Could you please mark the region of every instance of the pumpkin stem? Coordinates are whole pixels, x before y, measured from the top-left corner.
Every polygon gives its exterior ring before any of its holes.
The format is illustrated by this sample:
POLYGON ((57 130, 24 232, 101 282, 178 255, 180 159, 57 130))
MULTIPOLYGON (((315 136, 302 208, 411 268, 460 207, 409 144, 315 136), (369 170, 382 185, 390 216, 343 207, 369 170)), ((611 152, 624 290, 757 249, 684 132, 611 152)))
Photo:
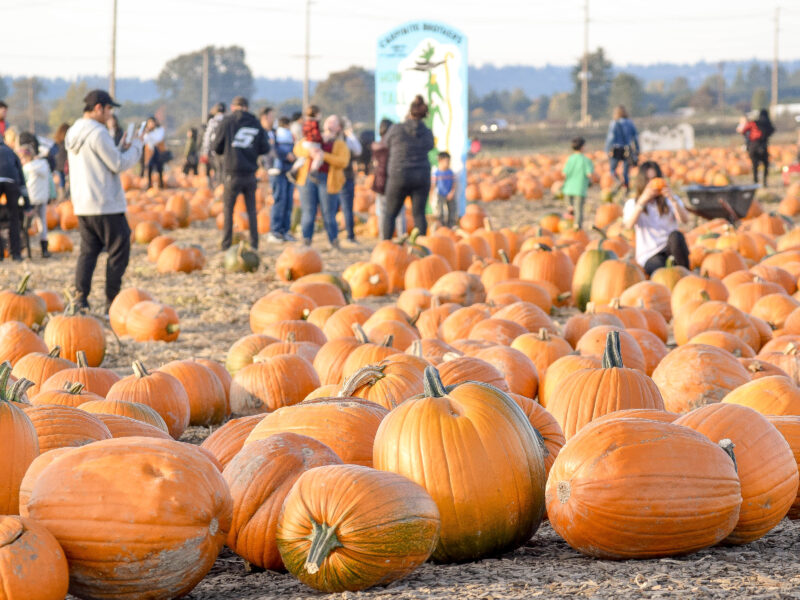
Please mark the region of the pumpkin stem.
POLYGON ((538 335, 538 339, 541 341, 549 341, 550 337, 550 335, 547 329, 543 327, 539 329, 538 335))
POLYGON ((316 574, 324 561, 335 548, 343 546, 336 536, 336 526, 331 526, 324 523, 319 524, 312 520, 312 532, 308 537, 311 543, 304 567, 309 574, 316 574))
POLYGON ((20 403, 27 404, 27 399, 23 399, 23 397, 26 393, 28 389, 35 385, 34 382, 24 378, 21 378, 14 383, 11 388, 3 392, 6 396, 2 400, 20 403))
POLYGON ((552 251, 552 247, 548 246, 547 244, 541 243, 537 243, 534 245, 534 249, 537 250, 543 251, 550 252, 552 251))
POLYGON ((352 397, 357 390, 365 385, 371 385, 380 379, 384 377, 382 368, 375 365, 369 365, 358 370, 344 381, 340 390, 337 394, 337 397, 352 397))
POLYGON ((447 392, 437 369, 433 365, 425 368, 423 380, 424 380, 424 393, 426 397, 439 398, 446 396, 447 392))
POLYGON ((68 381, 64 383, 63 390, 70 394, 77 395, 81 394, 84 388, 84 384, 77 382, 70 382, 68 381))
POLYGON ((798 347, 794 342, 790 342, 785 348, 783 353, 786 355, 796 355, 798 351, 798 347))
POLYGON ((59 358, 61 350, 60 346, 55 346, 48 354, 49 357, 54 358, 59 358))
POLYGON ((718 442, 719 446, 727 453, 733 462, 735 471, 738 473, 738 467, 734 452, 735 446, 731 439, 725 438, 718 442))
POLYGON ((559 302, 564 302, 568 300, 572 296, 572 292, 571 291, 567 291, 561 293, 556 296, 556 300, 559 302))
POLYGON ((700 295, 703 301, 707 302, 711 300, 710 296, 706 290, 700 290, 700 295))
POLYGON ((410 233, 407 238, 407 242, 411 244, 414 244, 419 236, 421 232, 420 231, 417 227, 414 227, 410 233))
POLYGON ((593 225, 591 229, 596 232, 601 236, 601 242, 606 240, 608 237, 606 231, 597 226, 593 225))
POLYGON ((18 286, 16 293, 20 295, 24 295, 27 290, 28 283, 32 275, 32 272, 26 272, 23 276, 22 280, 18 286))
POLYGON ((604 369, 615 368, 623 368, 623 363, 621 353, 620 340, 619 331, 610 331, 607 336, 605 350, 602 359, 602 366, 604 369))
POLYGON ((76 353, 76 359, 78 367, 84 368, 88 367, 88 363, 86 355, 84 351, 78 350, 76 353))
POLYGON ((180 331, 180 324, 176 323, 169 323, 171 324, 167 324, 166 329, 167 333, 170 334, 175 333, 180 331))
POLYGON ((415 340, 411 345, 408 350, 411 355, 416 356, 420 358, 424 358, 422 344, 422 340, 415 340))
POLYGON ((134 373, 138 378, 142 378, 150 375, 145 366, 141 360, 137 360, 133 362, 132 367, 134 373))
POLYGON ((507 254, 504 249, 500 248, 498 251, 499 256, 503 264, 509 264, 510 262, 509 258, 507 254))
POLYGON ((392 334, 388 334, 381 344, 382 346, 387 347, 392 347, 394 339, 394 335, 392 334))
POLYGON ((616 298, 612 298, 610 302, 609 301, 609 305, 612 309, 619 310, 621 307, 621 302, 619 298, 618 297, 616 298))
POLYGON ((676 262, 674 256, 670 255, 669 255, 666 260, 666 268, 672 268, 675 266, 676 262))
POLYGON ((4 396, 8 385, 8 382, 12 368, 12 367, 9 361, 4 361, 0 366, 0 399, 6 400, 4 396))
POLYGON ((443 361, 446 362, 452 361, 462 357, 463 355, 455 351, 450 351, 452 352, 446 352, 442 357, 443 361))
POLYGON ((594 302, 586 302, 586 306, 584 312, 586 314, 595 314, 596 310, 594 302))
POLYGON ((296 341, 296 332, 292 331, 291 331, 287 334, 287 338, 286 341, 289 343, 295 343, 296 341))
POLYGON ((353 323, 351 327, 354 333, 356 338, 360 343, 364 344, 369 342, 369 338, 360 323, 353 323))

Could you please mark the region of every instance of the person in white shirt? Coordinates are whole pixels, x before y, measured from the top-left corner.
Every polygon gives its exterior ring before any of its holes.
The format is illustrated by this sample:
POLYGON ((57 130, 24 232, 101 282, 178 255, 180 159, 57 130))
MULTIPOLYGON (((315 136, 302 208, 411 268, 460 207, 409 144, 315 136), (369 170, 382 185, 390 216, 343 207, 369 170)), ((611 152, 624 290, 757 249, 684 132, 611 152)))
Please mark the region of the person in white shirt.
POLYGON ((665 266, 669 257, 673 257, 675 264, 689 268, 689 250, 684 236, 679 230, 679 225, 688 222, 688 214, 680 198, 675 195, 663 179, 660 167, 653 161, 647 161, 641 165, 633 187, 636 196, 629 199, 624 206, 623 221, 625 227, 634 229, 636 250, 635 254, 636 262, 643 267, 648 276, 661 267, 665 266), (655 179, 660 180, 651 183, 655 179))
POLYGON ((35 149, 29 145, 25 145, 20 148, 20 159, 23 166, 24 177, 29 199, 38 226, 42 258, 49 258, 47 218, 46 214, 48 201, 54 196, 55 190, 50 169, 46 159, 35 155, 35 149))
POLYGON ((144 151, 148 183, 147 188, 152 187, 152 175, 153 171, 157 172, 159 183, 159 189, 164 189, 163 172, 163 167, 165 147, 165 133, 164 129, 155 118, 151 116, 147 120, 143 140, 145 148, 144 151))
POLYGON ((344 171, 345 177, 345 182, 340 193, 340 201, 345 223, 346 237, 342 244, 343 247, 356 247, 358 243, 355 237, 354 226, 354 212, 355 174, 354 163, 357 157, 361 155, 363 151, 360 141, 354 132, 351 121, 346 117, 340 117, 343 127, 343 132, 346 144, 350 152, 350 160, 344 171))

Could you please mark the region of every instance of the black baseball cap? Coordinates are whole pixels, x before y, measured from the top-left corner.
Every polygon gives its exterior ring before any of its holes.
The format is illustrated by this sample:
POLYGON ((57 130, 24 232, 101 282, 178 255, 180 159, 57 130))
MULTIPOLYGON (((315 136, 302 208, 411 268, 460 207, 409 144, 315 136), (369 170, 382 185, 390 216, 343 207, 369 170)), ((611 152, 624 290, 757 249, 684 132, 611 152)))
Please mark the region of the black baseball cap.
POLYGON ((90 91, 84 99, 85 105, 93 107, 98 104, 105 106, 109 105, 115 107, 120 107, 121 105, 115 102, 107 91, 97 89, 90 91))

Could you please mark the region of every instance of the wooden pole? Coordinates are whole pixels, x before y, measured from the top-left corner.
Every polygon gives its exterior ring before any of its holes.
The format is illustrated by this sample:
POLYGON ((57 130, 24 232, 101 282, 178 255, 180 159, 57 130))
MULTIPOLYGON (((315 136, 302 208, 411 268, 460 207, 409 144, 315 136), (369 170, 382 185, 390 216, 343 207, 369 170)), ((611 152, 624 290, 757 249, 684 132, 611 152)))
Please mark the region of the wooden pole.
POLYGON ((310 14, 311 0, 306 0, 305 21, 305 43, 304 66, 303 97, 303 109, 307 108, 309 104, 309 74, 310 52, 310 14))
POLYGON ((201 109, 201 122, 203 122, 207 119, 209 111, 209 53, 209 49, 207 46, 203 52, 202 75, 201 109))
POLYGON ((582 61, 581 82, 581 125, 585 127, 589 126, 588 103, 588 81, 589 77, 588 66, 589 44, 589 1, 585 0, 584 5, 584 49, 582 61))
POLYGON ((112 34, 111 39, 111 58, 109 84, 109 94, 116 100, 115 96, 116 94, 116 47, 117 25, 117 0, 113 0, 112 34))
POLYGON ((772 69, 771 88, 771 100, 770 105, 774 108, 778 103, 778 82, 779 60, 779 30, 780 8, 776 6, 775 10, 774 23, 774 52, 772 69))

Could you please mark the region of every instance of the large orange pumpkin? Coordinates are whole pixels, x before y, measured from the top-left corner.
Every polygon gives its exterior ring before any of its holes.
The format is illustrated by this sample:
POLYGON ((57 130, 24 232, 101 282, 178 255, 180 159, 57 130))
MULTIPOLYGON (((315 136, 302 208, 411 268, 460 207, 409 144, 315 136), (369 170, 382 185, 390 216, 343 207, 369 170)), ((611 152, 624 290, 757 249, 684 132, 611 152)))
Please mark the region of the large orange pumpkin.
POLYGON ((401 474, 420 484, 430 493, 440 510, 442 522, 440 539, 433 556, 438 561, 457 561, 472 560, 510 550, 526 542, 537 529, 543 514, 543 490, 545 471, 542 449, 529 422, 518 406, 503 392, 480 383, 466 383, 445 389, 435 368, 427 367, 425 375, 425 391, 423 396, 406 401, 390 412, 382 422, 375 439, 373 460, 376 468, 401 474))
POLYGON ((65 598, 68 590, 69 578, 67 561, 60 545, 53 535, 41 524, 34 520, 3 514, 0 518, 0 578, 2 584, 2 598, 9 600, 52 600, 65 598))
POLYGON ((60 448, 87 445, 100 440, 111 439, 111 434, 107 427, 98 419, 94 415, 70 406, 50 405, 28 407, 24 410, 36 429, 40 453, 45 453, 51 450, 60 448))
POLYGON ((73 362, 77 362, 77 351, 83 351, 86 355, 88 365, 92 367, 99 367, 105 355, 105 337, 102 324, 99 320, 89 314, 80 314, 74 301, 70 303, 64 313, 51 318, 45 327, 43 339, 50 349, 60 346, 63 357, 73 362))
POLYGON ((704 435, 714 443, 726 439, 733 442, 738 474, 741 485, 742 503, 736 528, 724 539, 729 544, 744 544, 759 539, 777 525, 786 514, 796 499, 798 488, 798 470, 790 447, 778 430, 765 418, 750 408, 728 403, 716 403, 698 408, 676 420, 674 424, 688 427, 704 435))
POLYGON ((301 401, 314 389, 321 385, 311 363, 298 355, 279 355, 261 360, 238 371, 232 381, 230 395, 231 410, 233 414, 242 416, 273 411, 280 407, 295 404, 301 401))
POLYGON ((19 321, 30 327, 34 325, 41 325, 47 315, 47 306, 42 298, 27 289, 31 275, 28 271, 23 277, 16 290, 6 290, 0 291, 0 324, 9 321, 19 321))
POLYGON ((280 516, 276 537, 281 556, 289 572, 311 587, 326 592, 363 589, 393 581, 409 574, 429 558, 436 545, 441 522, 436 503, 421 486, 397 474, 351 465, 333 465, 311 469, 301 475, 287 496, 280 516))
POLYGON ((217 375, 208 368, 199 363, 188 360, 172 361, 160 367, 159 371, 172 375, 180 382, 186 392, 189 401, 190 411, 189 425, 197 425, 202 426, 221 423, 226 416, 227 406, 225 391, 217 375))
MULTIPOLYGON (((788 444, 793 454, 799 470, 800 468, 800 416, 766 416, 768 421, 777 428, 788 444)), ((798 495, 788 512, 787 516, 793 520, 800 519, 800 491, 798 491, 798 495)))
POLYGON ((585 554, 605 559, 648 558, 688 553, 719 543, 735 528, 742 500, 735 464, 724 450, 707 438, 687 428, 659 421, 631 418, 611 418, 587 425, 561 450, 550 472, 546 489, 547 513, 552 527, 570 546, 585 554))
POLYGON ((281 507, 290 490, 302 473, 319 466, 342 463, 340 459, 328 446, 308 437, 286 431, 250 443, 229 461, 222 474, 229 487, 233 501, 233 519, 226 543, 232 550, 251 564, 264 569, 281 570, 283 565, 276 543, 276 531, 281 507))
POLYGON ((787 376, 774 375, 755 379, 738 387, 730 392, 721 401, 749 407, 763 415, 788 416, 800 416, 800 390, 787 376))
POLYGON ((224 468, 241 449, 250 432, 263 418, 263 413, 232 419, 214 431, 202 442, 201 447, 212 454, 224 468))
POLYGON ((60 389, 67 383, 81 383, 87 391, 105 397, 113 384, 121 379, 113 370, 101 367, 93 367, 88 365, 87 358, 83 351, 77 351, 77 366, 59 370, 45 380, 40 387, 41 391, 60 389))
POLYGON ((24 379, 18 381, 12 386, 7 385, 11 369, 8 363, 0 365, 0 452, 4 458, 0 462, 0 514, 18 514, 19 498, 19 489, 25 473, 31 463, 39 454, 37 431, 30 419, 17 403, 28 384, 24 379))
POLYGON ((103 441, 71 450, 53 462, 42 471, 34 484, 28 506, 30 516, 44 525, 56 538, 64 550, 70 569, 70 592, 80 597, 95 598, 119 597, 121 589, 128 598, 174 598, 187 594, 209 571, 225 541, 231 523, 232 501, 224 479, 213 463, 194 447, 174 441, 149 438, 122 438, 103 441))

